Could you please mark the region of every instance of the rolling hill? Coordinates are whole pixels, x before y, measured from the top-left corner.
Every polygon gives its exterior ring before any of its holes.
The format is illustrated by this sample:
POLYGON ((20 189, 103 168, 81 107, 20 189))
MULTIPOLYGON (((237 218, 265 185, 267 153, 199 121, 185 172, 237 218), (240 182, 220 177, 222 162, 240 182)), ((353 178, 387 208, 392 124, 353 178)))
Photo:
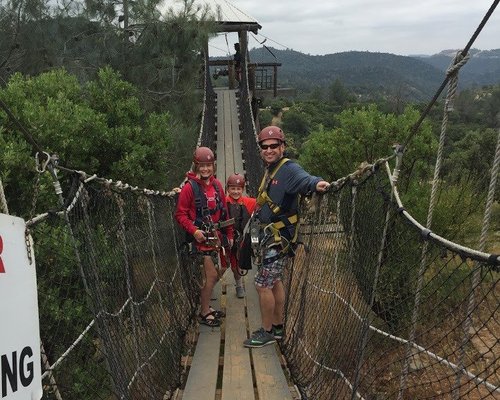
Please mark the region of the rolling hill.
MULTIPOLYGON (((490 50, 484 50, 472 49, 470 52, 471 57, 465 66, 460 70, 460 79, 462 87, 481 86, 500 83, 500 49, 490 50)), ((441 71, 446 71, 458 50, 444 50, 441 52, 431 56, 413 56, 417 59, 427 63, 437 68, 441 71)))
MULTIPOLYGON (((250 58, 252 62, 279 62, 283 65, 279 69, 279 84, 283 87, 295 87, 299 93, 306 93, 318 88, 325 88, 338 79, 351 91, 361 98, 385 98, 389 96, 396 96, 409 101, 420 101, 429 99, 444 79, 446 70, 456 51, 448 51, 432 56, 402 56, 386 53, 363 52, 355 51, 313 56, 291 50, 280 50, 272 48, 257 48, 250 50, 250 58)), ((500 82, 500 50, 493 50, 486 52, 477 50, 467 65, 463 67, 461 75, 461 87, 494 84, 500 82)))

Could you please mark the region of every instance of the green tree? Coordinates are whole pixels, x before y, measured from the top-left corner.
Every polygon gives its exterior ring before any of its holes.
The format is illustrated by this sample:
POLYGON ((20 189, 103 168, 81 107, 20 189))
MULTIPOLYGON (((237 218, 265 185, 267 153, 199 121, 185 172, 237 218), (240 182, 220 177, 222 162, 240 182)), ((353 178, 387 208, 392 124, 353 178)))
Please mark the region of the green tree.
POLYGON ((301 141, 309 134, 310 127, 310 123, 309 116, 300 109, 300 107, 293 106, 283 113, 282 120, 282 128, 286 133, 287 135, 291 135, 301 141))
POLYGON ((327 97, 330 102, 337 105, 344 106, 348 103, 354 101, 355 97, 349 92, 339 79, 336 79, 328 88, 328 93, 327 97))
POLYGON ((477 130, 468 131, 460 140, 453 144, 453 150, 449 156, 445 161, 443 167, 443 176, 448 177, 449 181, 454 182, 464 181, 476 184, 477 188, 485 189, 489 184, 490 177, 487 171, 489 171, 493 162, 494 155, 498 133, 492 129, 485 129, 481 131, 477 130))
MULTIPOLYGON (((63 70, 56 70, 31 78, 15 74, 5 89, 0 92, 0 98, 11 107, 15 115, 27 125, 42 149, 59 155, 62 165, 102 176, 120 180, 136 186, 167 189, 180 181, 183 170, 178 165, 175 176, 167 177, 167 172, 173 165, 175 123, 169 113, 146 113, 141 109, 136 88, 121 79, 119 74, 106 67, 99 72, 98 80, 81 86, 76 79, 63 70)), ((0 113, 0 119, 2 147, 9 150, 0 154, 2 177, 8 197, 16 200, 12 206, 18 215, 26 215, 33 180, 34 168, 28 168, 31 150, 10 123, 4 113, 0 113)), ((51 207, 46 203, 40 205, 42 210, 51 207)), ((53 192, 48 188, 47 193, 53 192)))
POLYGON ((313 101, 320 102, 324 101, 324 93, 323 88, 318 86, 314 86, 308 95, 308 99, 313 101))
POLYGON ((266 105, 268 103, 270 104, 268 106, 273 116, 277 116, 282 112, 283 108, 288 106, 290 102, 282 98, 278 98, 276 99, 272 99, 271 101, 267 102, 266 101, 266 105))
POLYGON ((260 110, 258 115, 259 121, 260 126, 263 127, 270 126, 272 122, 273 116, 270 110, 266 109, 262 109, 264 110, 260 110))
POLYGON ((205 11, 194 5, 192 0, 185 0, 182 7, 177 11, 165 9, 160 13, 159 0, 136 1, 132 0, 119 2, 90 0, 67 1, 62 8, 47 0, 34 0, 27 2, 9 2, 6 7, 0 9, 0 34, 2 38, 0 45, 0 77, 5 83, 14 72, 34 75, 62 66, 83 82, 95 79, 100 69, 109 66, 120 72, 122 77, 139 87, 138 96, 147 108, 158 111, 168 109, 176 115, 178 119, 185 118, 187 123, 191 123, 193 115, 199 114, 201 97, 199 91, 195 90, 199 84, 203 52, 210 36, 214 31, 214 25, 205 11), (193 114, 185 113, 185 109, 194 110, 193 114))
MULTIPOLYGON (((331 180, 345 176, 355 170, 361 161, 373 162, 380 158, 391 155, 391 149, 394 144, 403 142, 411 128, 418 118, 418 112, 409 106, 402 115, 396 116, 391 114, 387 115, 379 111, 374 104, 367 107, 343 111, 338 117, 338 128, 329 130, 319 127, 313 131, 303 146, 299 161, 308 169, 314 173, 331 180)), ((409 174, 428 169, 428 166, 432 161, 436 143, 428 124, 424 124, 421 128, 419 133, 411 144, 404 159, 409 174)))
POLYGON ((331 129, 337 126, 338 122, 336 116, 345 109, 340 106, 328 102, 322 101, 316 101, 310 100, 308 101, 304 101, 300 103, 300 109, 309 117, 311 126, 309 130, 313 130, 313 128, 321 125, 328 129, 331 129))

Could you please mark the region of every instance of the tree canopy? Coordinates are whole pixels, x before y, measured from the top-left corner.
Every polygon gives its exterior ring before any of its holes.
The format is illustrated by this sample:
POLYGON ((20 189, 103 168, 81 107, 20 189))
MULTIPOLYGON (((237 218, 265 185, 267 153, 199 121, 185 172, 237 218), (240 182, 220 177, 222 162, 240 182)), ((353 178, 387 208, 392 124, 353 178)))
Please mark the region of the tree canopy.
MULTIPOLYGON (((203 95, 199 89, 205 48, 214 24, 194 6, 192 0, 185 0, 179 11, 167 10, 162 16, 158 10, 159 0, 133 1, 65 1, 56 3, 46 0, 31 0, 26 2, 10 1, 0 8, 0 79, 3 84, 0 97, 16 117, 33 135, 45 151, 59 154, 62 165, 126 182, 130 184, 157 189, 168 189, 178 184, 190 163, 190 154, 199 131, 203 95), (174 148, 178 151, 173 159, 174 148)), ((8 194, 19 200, 29 197, 33 171, 28 172, 22 168, 33 163, 30 159, 32 151, 4 112, 0 112, 0 140, 7 151, 0 153, 1 176, 8 194)), ((25 211, 23 202, 11 208, 25 211)))
MULTIPOLYGON (((30 127, 31 132, 42 149, 59 155, 61 164, 67 167, 88 172, 97 172, 100 176, 119 179, 133 185, 167 189, 176 183, 173 179, 181 179, 179 169, 173 167, 179 162, 172 159, 180 138, 174 134, 178 127, 169 112, 161 113, 152 112, 147 113, 142 109, 134 86, 123 80, 117 72, 108 67, 99 71, 97 80, 82 84, 64 70, 55 70, 32 77, 15 74, 5 89, 0 90, 0 98, 9 105, 15 114, 30 127), (169 177, 167 172, 176 170, 175 177, 169 177)), ((0 119, 2 148, 7 149, 0 158, 3 182, 8 194, 21 191, 24 184, 31 184, 35 161, 30 160, 32 151, 18 131, 9 122, 5 114, 0 112, 0 119)), ((23 211, 23 205, 31 202, 21 202, 12 208, 23 211)), ((31 191, 25 187, 26 195, 8 196, 20 200, 31 191)))
MULTIPOLYGON (((312 132, 303 145, 299 161, 314 173, 330 180, 337 179, 350 173, 356 169, 361 161, 373 162, 380 158, 390 156, 392 152, 392 145, 403 142, 413 124, 417 121, 419 114, 414 108, 408 107, 402 115, 385 114, 378 110, 375 104, 357 109, 348 109, 338 115, 338 127, 333 129, 326 129, 320 126, 312 132)), ((418 164, 429 162, 436 149, 436 142, 431 133, 430 125, 423 125, 416 141, 412 144, 412 148, 409 154, 408 164, 414 167, 418 164)))

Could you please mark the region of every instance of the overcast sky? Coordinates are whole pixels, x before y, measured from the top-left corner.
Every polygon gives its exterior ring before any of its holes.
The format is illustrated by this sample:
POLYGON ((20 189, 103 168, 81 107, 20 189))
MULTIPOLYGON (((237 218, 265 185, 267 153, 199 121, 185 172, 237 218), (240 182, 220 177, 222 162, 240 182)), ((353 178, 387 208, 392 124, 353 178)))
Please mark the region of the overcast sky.
MULTIPOLYGON (((249 48, 261 47, 260 43, 267 37, 266 46, 281 49, 287 48, 313 55, 321 55, 353 50, 390 53, 402 55, 423 54, 434 54, 446 49, 460 49, 465 47, 494 0, 234 0, 230 1, 237 7, 257 20, 263 27, 255 37, 250 33, 249 48)), ((483 50, 496 49, 500 48, 500 6, 498 6, 473 46, 483 50)), ((228 47, 224 34, 212 40, 209 49, 211 56, 226 55, 233 52, 232 43, 238 40, 236 34, 228 34, 228 47)))

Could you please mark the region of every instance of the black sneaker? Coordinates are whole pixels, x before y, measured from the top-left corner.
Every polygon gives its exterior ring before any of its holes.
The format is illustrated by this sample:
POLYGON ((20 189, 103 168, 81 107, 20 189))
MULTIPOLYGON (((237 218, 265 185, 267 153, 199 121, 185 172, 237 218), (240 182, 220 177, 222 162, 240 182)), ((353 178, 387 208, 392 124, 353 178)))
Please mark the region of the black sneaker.
POLYGON ((274 337, 276 340, 280 340, 282 339, 284 335, 284 331, 283 327, 277 327, 273 325, 272 329, 272 333, 274 337))
POLYGON ((257 348, 265 346, 276 342, 276 340, 272 334, 264 330, 264 328, 260 328, 260 329, 252 333, 252 336, 243 343, 245 347, 253 348, 257 348))

